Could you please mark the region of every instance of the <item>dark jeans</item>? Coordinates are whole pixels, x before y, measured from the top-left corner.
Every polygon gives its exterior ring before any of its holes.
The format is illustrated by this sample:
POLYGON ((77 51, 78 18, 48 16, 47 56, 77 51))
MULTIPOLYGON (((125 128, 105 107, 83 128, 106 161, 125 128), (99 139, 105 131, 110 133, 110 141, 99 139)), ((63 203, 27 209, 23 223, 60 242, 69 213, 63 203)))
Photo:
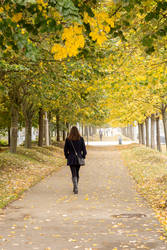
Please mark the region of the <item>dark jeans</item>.
POLYGON ((80 166, 78 165, 70 165, 71 173, 73 178, 76 177, 77 177, 78 180, 79 178, 79 174, 80 166))

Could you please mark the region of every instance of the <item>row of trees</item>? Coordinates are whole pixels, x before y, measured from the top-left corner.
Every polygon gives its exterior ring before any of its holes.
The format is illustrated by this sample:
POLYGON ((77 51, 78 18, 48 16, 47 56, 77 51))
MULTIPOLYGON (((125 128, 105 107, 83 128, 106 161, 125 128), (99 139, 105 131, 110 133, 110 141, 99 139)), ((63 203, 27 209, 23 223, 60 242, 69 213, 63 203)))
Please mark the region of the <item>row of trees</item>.
POLYGON ((154 147, 154 140, 153 136, 155 133, 155 120, 157 125, 157 146, 160 151, 160 141, 159 120, 162 119, 164 128, 165 140, 167 146, 167 116, 166 118, 167 98, 166 92, 167 84, 166 80, 167 70, 166 65, 161 57, 149 56, 145 58, 141 56, 141 52, 136 51, 118 70, 118 75, 117 77, 113 71, 112 86, 112 90, 113 90, 111 95, 110 106, 112 110, 111 114, 112 122, 113 126, 120 126, 124 127, 138 123, 139 129, 139 138, 140 142, 144 143, 143 130, 144 124, 146 128, 146 145, 148 146, 149 139, 148 120, 151 120, 151 128, 152 147, 154 147))
MULTIPOLYGON (((160 125, 160 120, 158 115, 157 118, 154 114, 150 116, 152 117, 145 120, 145 123, 138 123, 138 136, 139 144, 147 145, 146 146, 146 147, 150 147, 153 149, 157 149, 160 153, 162 150, 161 144, 160 125)), ((135 128, 133 125, 129 125, 129 126, 122 128, 122 134, 127 137, 131 138, 133 141, 135 138, 135 128)))
POLYGON ((59 128, 66 129, 69 123, 75 123, 97 125, 107 122, 111 122, 113 126, 125 126, 137 122, 142 125, 152 114, 163 118, 165 134, 167 138, 166 121, 166 43, 166 17, 167 5, 165 0, 140 1, 132 0, 102 1, 90 0, 86 1, 76 0, 58 0, 54 1, 32 0, 13 0, 0 1, 0 43, 1 47, 0 72, 1 77, 0 88, 0 127, 10 130, 10 140, 11 152, 16 152, 18 126, 26 126, 26 147, 31 147, 31 126, 39 126, 39 145, 42 145, 42 134, 41 130, 43 115, 47 112, 49 120, 59 128))
POLYGON ((97 124, 105 120, 108 111, 104 106, 105 100, 104 95, 103 74, 98 67, 97 63, 93 61, 93 57, 96 52, 95 46, 92 42, 87 33, 88 27, 83 32, 83 22, 85 13, 92 15, 93 13, 90 6, 96 6, 96 1, 89 1, 82 3, 82 1, 39 1, 4 1, 0 9, 1 22, 0 26, 1 30, 1 78, 0 88, 1 118, 1 129, 5 129, 10 130, 10 150, 15 154, 17 145, 17 135, 19 127, 25 127, 25 146, 31 148, 31 136, 32 126, 39 127, 39 138, 38 145, 42 147, 43 137, 43 121, 44 115, 48 114, 49 122, 56 126, 57 132, 57 140, 59 140, 59 130, 63 131, 68 130, 69 124, 73 124, 77 122, 84 124, 97 124))
POLYGON ((112 68, 110 66, 110 75, 111 89, 112 89, 108 105, 110 106, 111 112, 111 124, 114 126, 126 127, 128 129, 123 129, 124 133, 129 136, 133 136, 132 128, 138 123, 139 139, 139 143, 145 144, 149 147, 149 138, 151 134, 151 147, 155 149, 155 140, 156 138, 157 149, 161 152, 159 124, 159 120, 162 119, 164 128, 165 140, 167 147, 167 115, 166 111, 167 107, 167 59, 167 42, 166 17, 167 5, 166 1, 149 1, 149 6, 147 1, 139 1, 135 5, 135 1, 131 1, 132 5, 129 9, 129 19, 127 20, 127 16, 125 12, 124 24, 128 21, 127 29, 124 33, 125 40, 123 41, 116 39, 112 40, 113 60, 112 68), (151 131, 149 131, 148 123, 149 119, 151 122, 151 131), (146 140, 144 137, 144 127, 145 128, 146 140), (133 20, 131 19, 133 15, 133 20))
POLYGON ((99 73, 95 72, 93 74, 94 69, 89 62, 88 66, 86 61, 82 60, 82 64, 77 67, 76 62, 74 61, 59 63, 43 63, 41 66, 32 64, 31 73, 29 70, 20 72, 13 72, 5 74, 2 82, 1 101, 1 128, 11 130, 10 139, 11 152, 16 152, 17 138, 17 132, 19 127, 25 127, 26 134, 25 146, 29 148, 31 147, 31 135, 32 125, 39 128, 39 145, 42 146, 43 131, 43 118, 47 111, 49 122, 57 127, 57 131, 62 130, 68 130, 69 124, 74 124, 77 122, 84 124, 93 124, 97 125, 105 120, 108 111, 105 106, 104 90, 105 82, 104 85, 99 73))

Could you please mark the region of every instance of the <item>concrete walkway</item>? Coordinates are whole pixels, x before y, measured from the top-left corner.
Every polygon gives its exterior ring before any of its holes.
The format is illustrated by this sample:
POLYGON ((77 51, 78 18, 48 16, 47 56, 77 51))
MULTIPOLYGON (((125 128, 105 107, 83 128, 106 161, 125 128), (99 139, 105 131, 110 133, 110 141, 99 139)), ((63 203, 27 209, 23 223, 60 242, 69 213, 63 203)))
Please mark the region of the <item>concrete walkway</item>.
MULTIPOLYGON (((93 146, 106 146, 119 145, 118 139, 117 141, 92 141, 86 142, 86 145, 93 146)), ((138 141, 134 141, 128 140, 130 141, 122 141, 122 145, 127 145, 135 143, 138 143, 138 141)))
POLYGON ((68 167, 64 167, 58 172, 47 178, 24 194, 23 198, 11 204, 0 217, 0 249, 7 250, 19 249, 20 250, 28 249, 53 250, 61 250, 82 249, 86 250, 97 249, 109 250, 124 249, 132 250, 137 249, 167 249, 167 245, 159 239, 161 235, 161 228, 152 211, 149 207, 146 202, 135 190, 135 184, 128 174, 126 167, 124 167, 118 151, 113 151, 108 147, 91 147, 88 152, 87 165, 82 167, 78 195, 73 195, 70 172, 68 167))

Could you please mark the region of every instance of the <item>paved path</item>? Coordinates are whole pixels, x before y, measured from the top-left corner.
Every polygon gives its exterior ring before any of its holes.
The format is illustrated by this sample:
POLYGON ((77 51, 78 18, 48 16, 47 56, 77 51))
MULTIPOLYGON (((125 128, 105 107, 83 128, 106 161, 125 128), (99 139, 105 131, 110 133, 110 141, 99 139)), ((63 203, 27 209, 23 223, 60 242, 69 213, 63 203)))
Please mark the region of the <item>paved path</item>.
MULTIPOLYGON (((87 143, 86 141, 86 145, 93 146, 106 146, 115 145, 119 145, 118 139, 117 141, 108 141, 104 140, 106 141, 90 141, 87 143)), ((130 141, 124 141, 123 139, 122 144, 123 145, 127 145, 135 143, 138 143, 138 141, 134 141, 128 140, 130 141)))
POLYGON ((53 250, 60 250, 83 249, 87 250, 96 249, 110 250, 114 249, 128 249, 132 250, 137 249, 167 249, 167 245, 159 239, 161 235, 159 223, 154 217, 153 211, 150 209, 142 197, 136 193, 134 181, 129 177, 127 170, 123 165, 118 151, 110 151, 108 147, 91 148, 88 155, 87 165, 82 168, 78 195, 73 195, 69 167, 64 167, 58 172, 47 178, 35 186, 29 191, 25 193, 23 198, 13 203, 5 210, 5 214, 0 216, 0 249, 7 250, 19 249, 20 250, 28 249, 53 250))

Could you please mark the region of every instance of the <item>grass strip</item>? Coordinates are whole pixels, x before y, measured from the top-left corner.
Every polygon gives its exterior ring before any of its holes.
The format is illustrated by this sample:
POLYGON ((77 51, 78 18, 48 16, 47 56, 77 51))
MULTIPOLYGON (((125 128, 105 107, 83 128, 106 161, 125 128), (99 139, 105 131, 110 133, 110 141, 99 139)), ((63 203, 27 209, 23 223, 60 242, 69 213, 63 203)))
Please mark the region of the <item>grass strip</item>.
POLYGON ((137 189, 146 199, 151 205, 164 229, 164 240, 167 235, 167 155, 163 153, 158 152, 152 149, 137 145, 131 145, 126 147, 126 149, 122 150, 121 153, 123 157, 124 163, 128 168, 131 175, 137 183, 137 189))
POLYGON ((37 183, 53 172, 58 170, 61 166, 65 165, 64 157, 62 153, 62 149, 54 146, 44 147, 42 148, 35 146, 30 149, 26 149, 23 147, 18 147, 17 154, 12 154, 7 150, 0 153, 0 208, 3 208, 12 201, 18 199, 24 191, 29 189, 29 188, 37 183))

